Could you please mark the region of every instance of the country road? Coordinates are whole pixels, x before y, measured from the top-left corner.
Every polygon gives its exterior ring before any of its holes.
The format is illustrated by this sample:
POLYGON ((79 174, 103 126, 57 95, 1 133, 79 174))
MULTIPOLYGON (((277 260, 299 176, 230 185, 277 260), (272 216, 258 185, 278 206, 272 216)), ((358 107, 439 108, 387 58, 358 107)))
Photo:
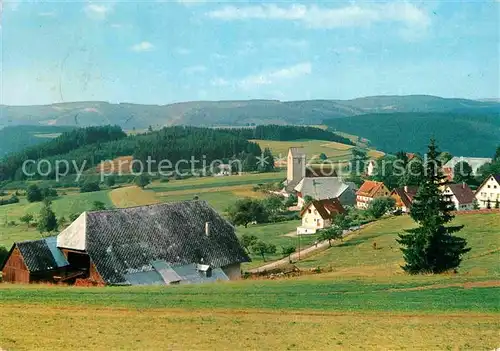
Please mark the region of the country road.
MULTIPOLYGON (((303 249, 298 252, 292 254, 291 257, 292 262, 300 259, 307 257, 316 252, 319 252, 328 248, 329 244, 328 240, 325 241, 319 242, 318 241, 317 245, 313 245, 309 247, 303 249)), ((257 273, 275 269, 280 267, 289 263, 289 257, 285 257, 285 258, 275 261, 269 263, 259 267, 248 270, 249 273, 257 273)), ((346 237, 351 234, 354 234, 361 229, 365 227, 365 225, 356 228, 355 229, 351 228, 351 230, 344 232, 343 236, 346 237)), ((339 241, 334 241, 332 247, 340 242, 339 241)))

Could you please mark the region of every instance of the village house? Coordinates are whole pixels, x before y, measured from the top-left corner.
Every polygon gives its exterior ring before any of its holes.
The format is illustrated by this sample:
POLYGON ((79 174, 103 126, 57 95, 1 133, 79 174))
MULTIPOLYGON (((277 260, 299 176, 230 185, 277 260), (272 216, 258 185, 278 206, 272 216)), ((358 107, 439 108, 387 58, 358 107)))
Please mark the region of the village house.
POLYGON ((360 209, 364 209, 368 208, 369 203, 376 198, 381 197, 386 197, 390 196, 390 192, 388 188, 381 182, 373 181, 367 180, 369 181, 365 181, 356 193, 356 206, 360 209))
POLYGON ((204 201, 185 201, 103 211, 84 212, 68 227, 57 236, 32 241, 18 242, 13 245, 6 261, 1 269, 4 281, 24 283, 41 282, 54 282, 75 283, 79 285, 161 285, 205 282, 219 280, 239 279, 241 274, 240 263, 251 261, 236 237, 234 227, 223 218, 204 201))
POLYGON ((486 178, 476 191, 475 196, 476 199, 480 208, 484 209, 489 207, 490 208, 495 208, 496 202, 499 201, 500 203, 500 174, 495 174, 497 175, 492 175, 486 178))
POLYGON ((442 170, 444 175, 451 181, 454 179, 454 168, 458 163, 463 162, 468 163, 471 167, 473 176, 477 176, 479 168, 484 165, 491 162, 493 160, 490 158, 483 158, 461 157, 454 157, 447 162, 447 163, 443 165, 442 170))
POLYGON ((454 205, 454 206, 457 211, 472 210, 474 207, 474 200, 475 198, 474 193, 466 183, 461 183, 459 184, 449 184, 445 185, 443 193, 454 205))
POLYGON ((404 213, 409 213, 415 196, 419 188, 415 186, 405 186, 403 187, 396 188, 391 192, 391 196, 395 201, 395 205, 396 209, 400 210, 404 213))
POLYGON ((345 214, 346 212, 338 199, 334 198, 332 199, 327 199, 310 202, 304 206, 300 214, 302 219, 302 223, 301 227, 297 228, 297 234, 314 234, 317 230, 327 228, 331 226, 335 217, 339 214, 345 214))

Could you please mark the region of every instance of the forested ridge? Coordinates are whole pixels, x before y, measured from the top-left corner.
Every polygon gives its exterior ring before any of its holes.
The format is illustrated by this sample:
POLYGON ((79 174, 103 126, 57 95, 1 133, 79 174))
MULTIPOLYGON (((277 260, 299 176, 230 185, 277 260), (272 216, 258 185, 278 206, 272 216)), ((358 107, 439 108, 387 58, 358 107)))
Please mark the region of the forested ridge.
POLYGON ((482 113, 408 113, 370 114, 345 118, 333 119, 324 121, 332 131, 338 130, 368 139, 376 149, 389 153, 395 153, 402 149, 412 152, 425 152, 424 146, 430 138, 434 138, 441 146, 443 150, 458 156, 481 157, 491 157, 491 151, 496 148, 500 139, 500 115, 494 111, 490 112, 486 111, 482 113))
POLYGON ((22 150, 29 146, 44 143, 52 137, 56 137, 61 133, 70 131, 75 128, 71 126, 44 126, 22 125, 17 126, 8 126, 0 129, 0 157, 10 153, 22 150))
MULTIPOLYGON (((352 144, 350 140, 319 128, 310 127, 267 125, 253 128, 223 129, 178 126, 166 127, 156 131, 151 130, 146 133, 127 136, 118 126, 106 126, 81 128, 68 131, 53 139, 37 146, 27 148, 19 152, 11 154, 3 158, 0 165, 0 180, 22 180, 27 178, 22 169, 23 163, 27 160, 48 160, 39 167, 42 174, 49 173, 45 178, 54 178, 54 167, 56 161, 66 160, 71 164, 72 162, 85 170, 97 166, 101 161, 113 159, 120 156, 131 156, 145 163, 150 159, 156 161, 151 163, 153 172, 158 161, 167 160, 174 164, 180 160, 191 160, 192 157, 199 162, 205 160, 209 163, 215 160, 227 160, 236 157, 242 160, 249 160, 249 155, 260 156, 263 152, 257 143, 248 140, 255 139, 278 140, 284 141, 303 139, 314 139, 352 144), (49 167, 53 170, 50 174, 49 167)), ((29 174, 36 173, 38 165, 32 162, 25 167, 29 174)), ((73 173, 75 168, 70 166, 69 173, 73 173)), ((61 167, 58 172, 66 172, 61 167)))

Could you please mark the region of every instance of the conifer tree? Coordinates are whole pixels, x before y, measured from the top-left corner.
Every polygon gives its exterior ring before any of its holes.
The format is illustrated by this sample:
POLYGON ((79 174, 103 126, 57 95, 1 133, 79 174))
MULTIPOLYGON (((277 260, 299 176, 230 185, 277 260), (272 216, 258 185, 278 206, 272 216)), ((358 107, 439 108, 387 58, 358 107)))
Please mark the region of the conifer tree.
POLYGON ((55 214, 52 209, 50 200, 46 199, 40 212, 40 215, 37 227, 40 233, 48 232, 49 233, 53 231, 57 230, 58 226, 57 218, 56 218, 55 214))
POLYGON ((461 230, 464 226, 445 226, 455 217, 450 213, 453 209, 453 204, 447 196, 443 195, 440 187, 446 184, 446 178, 441 171, 441 163, 439 159, 439 152, 434 140, 431 140, 424 166, 425 173, 424 178, 415 197, 410 214, 412 219, 420 226, 414 229, 406 230, 404 234, 399 235, 398 243, 402 245, 401 249, 406 263, 402 268, 408 273, 412 274, 427 273, 439 273, 454 269, 461 265, 462 255, 470 251, 465 239, 452 235, 461 230))

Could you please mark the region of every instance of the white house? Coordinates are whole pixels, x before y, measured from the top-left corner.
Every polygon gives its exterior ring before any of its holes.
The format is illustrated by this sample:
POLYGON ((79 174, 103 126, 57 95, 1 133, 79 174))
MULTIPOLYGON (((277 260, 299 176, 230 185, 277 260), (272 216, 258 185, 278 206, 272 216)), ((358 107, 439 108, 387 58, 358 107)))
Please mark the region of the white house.
POLYGON ((376 161, 372 159, 373 160, 369 160, 367 164, 367 174, 368 176, 372 176, 375 172, 376 165, 376 161))
POLYGON ((324 199, 326 200, 313 201, 304 207, 301 211, 302 223, 301 227, 297 228, 297 234, 314 234, 317 230, 330 227, 335 216, 339 214, 345 213, 345 210, 338 199, 324 199))
POLYGON ((459 184, 449 184, 444 187, 443 194, 447 196, 454 205, 454 206, 457 211, 472 210, 474 206, 474 193, 467 184, 463 183, 459 184))
POLYGON ((500 201, 500 174, 495 174, 497 175, 492 175, 485 179, 485 180, 479 187, 476 191, 475 196, 478 202, 480 208, 495 208, 496 201, 500 201))

